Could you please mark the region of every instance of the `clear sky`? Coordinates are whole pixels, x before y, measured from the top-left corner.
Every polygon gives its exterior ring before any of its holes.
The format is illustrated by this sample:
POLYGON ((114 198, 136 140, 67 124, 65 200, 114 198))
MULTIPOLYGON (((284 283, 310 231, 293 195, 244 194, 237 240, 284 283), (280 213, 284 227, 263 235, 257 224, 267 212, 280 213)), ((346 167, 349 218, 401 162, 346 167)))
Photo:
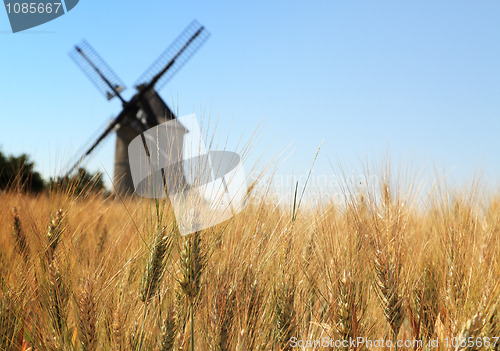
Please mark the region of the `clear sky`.
MULTIPOLYGON (((0 99, 1 107, 0 146, 4 153, 27 153, 33 156, 40 171, 47 177, 57 172, 97 129, 120 111, 120 101, 107 102, 68 57, 67 52, 84 37, 93 46, 129 87, 124 96, 132 96, 134 81, 192 20, 196 19, 212 33, 211 37, 200 50, 159 93, 182 115, 194 113, 219 119, 218 131, 224 137, 230 132, 229 147, 235 146, 241 134, 248 138, 260 123, 263 136, 246 168, 251 169, 254 161, 265 152, 263 160, 271 160, 277 151, 291 144, 289 157, 277 173, 283 176, 307 174, 319 144, 324 140, 315 168, 315 175, 333 175, 339 161, 354 168, 366 161, 377 163, 390 150, 393 159, 409 160, 420 169, 438 168, 459 181, 471 179, 475 172, 484 170, 486 182, 496 185, 500 174, 499 132, 500 124, 500 1, 424 0, 412 1, 136 1, 81 1, 71 12, 51 22, 24 32, 12 35, 5 10, 0 8, 0 99)), ((113 172, 114 137, 91 159, 90 168, 113 172)))

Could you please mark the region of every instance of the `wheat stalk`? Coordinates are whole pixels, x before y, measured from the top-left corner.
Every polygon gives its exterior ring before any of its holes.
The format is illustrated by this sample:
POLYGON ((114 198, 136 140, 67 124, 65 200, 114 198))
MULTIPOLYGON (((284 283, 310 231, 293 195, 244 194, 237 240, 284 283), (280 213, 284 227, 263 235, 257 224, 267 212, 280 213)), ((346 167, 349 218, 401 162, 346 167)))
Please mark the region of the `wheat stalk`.
POLYGON ((435 325, 437 317, 440 297, 439 296, 439 289, 437 277, 437 274, 433 265, 428 264, 424 270, 413 291, 411 300, 408 306, 408 311, 413 333, 413 337, 417 340, 422 337, 426 340, 428 340, 435 334, 435 325))
POLYGON ((18 214, 16 206, 14 207, 11 213, 13 221, 12 228, 13 234, 18 252, 19 252, 25 261, 28 261, 29 257, 29 248, 26 236, 23 230, 21 221, 18 214))
POLYGON ((296 329, 296 313, 294 304, 295 302, 295 284, 294 277, 288 278, 283 276, 278 285, 275 289, 275 306, 274 310, 275 316, 275 332, 281 350, 292 350, 289 341, 295 335, 296 329))
POLYGON ((192 236, 184 241, 183 249, 180 254, 180 264, 182 277, 180 283, 181 288, 190 306, 191 326, 191 350, 194 351, 194 310, 195 302, 201 291, 201 277, 206 265, 206 257, 203 251, 202 246, 201 237, 199 232, 195 232, 192 236))
POLYGON ((0 299, 0 350, 13 350, 16 346, 16 332, 18 331, 19 319, 19 311, 17 311, 15 298, 14 294, 11 290, 5 291, 1 290, 2 296, 0 299))
POLYGON ((53 218, 48 227, 47 237, 48 245, 46 253, 47 257, 50 263, 54 259, 55 251, 60 241, 62 230, 63 210, 59 209, 56 213, 55 217, 53 218))
POLYGON ((163 321, 161 331, 160 346, 159 351, 172 351, 174 347, 175 342, 175 338, 177 331, 177 323, 174 312, 173 308, 169 307, 167 314, 163 321))
POLYGON ((147 263, 142 282, 141 300, 144 302, 149 302, 152 297, 156 294, 159 284, 165 270, 165 261, 170 251, 172 240, 172 235, 166 235, 166 228, 162 228, 156 236, 147 263))
POLYGON ((69 300, 70 287, 66 283, 56 261, 53 261, 48 268, 48 303, 49 315, 52 321, 52 325, 56 333, 58 339, 57 342, 64 345, 66 334, 67 307, 69 300))
POLYGON ((210 344, 212 350, 222 351, 231 350, 233 335, 233 323, 236 298, 236 292, 233 284, 234 280, 234 276, 227 267, 222 273, 217 272, 217 277, 214 285, 214 295, 207 295, 211 308, 207 311, 208 315, 208 337, 210 344))
POLYGON ((80 293, 80 297, 78 302, 79 314, 79 321, 80 339, 83 350, 95 351, 97 344, 97 333, 96 329, 97 319, 97 308, 94 289, 94 283, 89 276, 85 282, 83 288, 80 293))
POLYGON ((391 328, 393 337, 395 340, 397 337, 405 316, 403 305, 403 299, 399 291, 399 273, 400 265, 388 256, 387 251, 377 250, 375 258, 376 284, 379 299, 383 307, 385 317, 391 328))
POLYGON ((201 276, 206 264, 205 255, 202 251, 201 242, 201 237, 199 232, 195 232, 191 237, 184 241, 184 245, 180 255, 180 261, 182 278, 180 284, 182 291, 189 301, 194 301, 200 292, 201 286, 201 276))

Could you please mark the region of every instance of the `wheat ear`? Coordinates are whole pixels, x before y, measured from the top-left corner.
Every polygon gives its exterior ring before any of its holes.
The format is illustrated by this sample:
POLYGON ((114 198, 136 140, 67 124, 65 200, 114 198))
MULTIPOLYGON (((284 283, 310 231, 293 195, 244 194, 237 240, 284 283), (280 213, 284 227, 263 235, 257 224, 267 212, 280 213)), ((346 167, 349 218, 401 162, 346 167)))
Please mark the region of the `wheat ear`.
POLYGON ((166 228, 164 228, 156 235, 154 243, 149 256, 142 282, 141 300, 144 302, 148 302, 156 293, 161 279, 165 270, 165 260, 170 250, 172 241, 171 240, 172 236, 166 234, 166 228))
POLYGON ((22 228, 22 224, 16 208, 15 206, 12 210, 12 215, 13 223, 12 228, 13 234, 16 244, 17 249, 25 261, 28 261, 29 257, 29 249, 27 239, 25 234, 22 228))
POLYGON ((87 350, 92 351, 96 349, 97 343, 96 327, 97 319, 97 309, 93 281, 89 278, 87 278, 83 288, 80 293, 79 303, 78 304, 80 321, 79 319, 80 339, 83 350, 87 350))

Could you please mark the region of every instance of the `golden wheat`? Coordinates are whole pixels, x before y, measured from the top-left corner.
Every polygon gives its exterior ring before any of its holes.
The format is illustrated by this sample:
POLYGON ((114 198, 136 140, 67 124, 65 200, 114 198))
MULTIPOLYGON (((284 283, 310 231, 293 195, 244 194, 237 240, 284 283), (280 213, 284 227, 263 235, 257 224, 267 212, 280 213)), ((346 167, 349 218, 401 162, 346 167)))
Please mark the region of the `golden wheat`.
MULTIPOLYGON (((374 194, 347 194, 346 204, 316 207, 302 203, 298 212, 269 203, 252 203, 232 219, 212 228, 182 238, 176 233, 171 204, 140 199, 110 199, 95 195, 77 198, 55 192, 33 196, 10 192, 0 193, 0 349, 6 350, 294 350, 293 342, 303 346, 323 339, 350 340, 359 338, 422 341, 422 347, 401 346, 397 349, 424 349, 430 340, 438 340, 440 349, 500 350, 500 342, 493 344, 500 334, 500 197, 472 195, 446 190, 449 196, 433 198, 420 207, 392 189, 390 180, 384 180, 374 194), (483 346, 445 343, 454 338, 481 340, 483 346)), ((376 349, 365 345, 340 346, 333 349, 376 349)))

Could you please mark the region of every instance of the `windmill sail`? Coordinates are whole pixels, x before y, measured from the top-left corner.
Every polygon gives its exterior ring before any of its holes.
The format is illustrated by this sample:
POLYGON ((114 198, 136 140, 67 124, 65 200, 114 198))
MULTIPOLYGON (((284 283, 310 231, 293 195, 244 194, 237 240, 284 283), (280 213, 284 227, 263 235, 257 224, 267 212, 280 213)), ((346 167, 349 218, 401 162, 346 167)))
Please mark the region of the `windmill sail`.
POLYGON ((80 44, 76 45, 69 55, 76 64, 83 72, 100 92, 109 100, 118 95, 122 101, 120 93, 125 90, 125 85, 109 66, 84 39, 80 44))
POLYGON ((137 87, 143 86, 154 87, 158 90, 162 88, 209 38, 210 34, 204 27, 194 20, 161 55, 157 58, 143 74, 139 77, 134 85, 137 87))

